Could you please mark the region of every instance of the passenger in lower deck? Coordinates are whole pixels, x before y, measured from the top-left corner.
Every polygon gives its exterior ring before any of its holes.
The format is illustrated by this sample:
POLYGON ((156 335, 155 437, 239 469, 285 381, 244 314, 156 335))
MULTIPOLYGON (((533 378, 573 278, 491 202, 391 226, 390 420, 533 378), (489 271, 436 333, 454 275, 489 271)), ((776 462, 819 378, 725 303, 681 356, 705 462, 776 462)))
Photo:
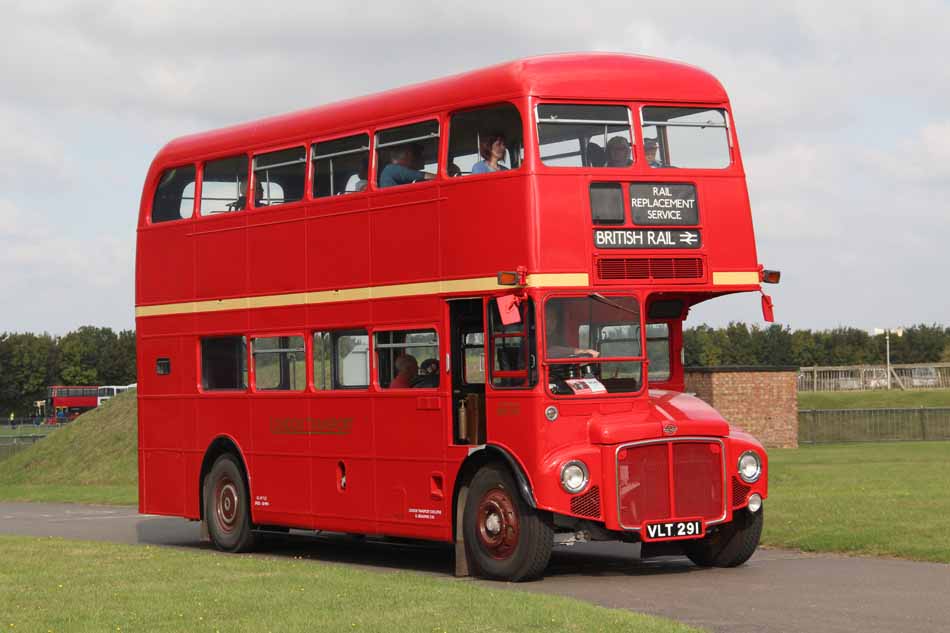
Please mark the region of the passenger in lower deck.
POLYGON ((418 363, 414 356, 408 354, 404 354, 396 358, 395 363, 397 374, 390 383, 389 388, 410 388, 413 382, 418 376, 418 363))

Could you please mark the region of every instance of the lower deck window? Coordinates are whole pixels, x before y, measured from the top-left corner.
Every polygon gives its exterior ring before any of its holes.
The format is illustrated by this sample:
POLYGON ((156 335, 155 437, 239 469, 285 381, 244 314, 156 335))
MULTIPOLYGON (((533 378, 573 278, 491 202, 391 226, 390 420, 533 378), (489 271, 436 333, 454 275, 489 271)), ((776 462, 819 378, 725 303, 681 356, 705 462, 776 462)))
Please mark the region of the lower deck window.
POLYGON ((375 334, 375 346, 379 385, 387 389, 435 387, 439 385, 440 374, 438 336, 434 330, 412 330, 379 332, 375 334))
POLYGON ((202 388, 207 391, 220 390, 242 390, 247 388, 246 339, 242 336, 204 337, 201 341, 201 364, 202 388))
POLYGON ((252 339, 252 350, 254 359, 255 381, 256 390, 277 390, 302 391, 306 385, 306 358, 303 336, 276 336, 274 337, 262 337, 252 339))

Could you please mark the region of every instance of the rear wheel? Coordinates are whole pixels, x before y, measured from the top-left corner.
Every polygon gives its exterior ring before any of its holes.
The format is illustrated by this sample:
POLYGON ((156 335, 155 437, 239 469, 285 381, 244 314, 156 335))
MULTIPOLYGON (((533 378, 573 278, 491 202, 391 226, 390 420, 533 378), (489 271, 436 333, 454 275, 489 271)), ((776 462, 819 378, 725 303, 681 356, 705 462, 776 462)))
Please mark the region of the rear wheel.
POLYGON ((698 541, 688 542, 685 549, 687 557, 697 565, 707 567, 736 567, 746 562, 752 555, 758 546, 764 522, 764 507, 755 513, 745 510, 736 511, 732 522, 721 527, 714 533, 698 541))
POLYGON ((540 514, 526 504, 517 490, 511 474, 504 467, 492 463, 478 471, 472 480, 464 509, 463 528, 467 554, 476 573, 487 577, 516 581, 532 578, 540 575, 549 563, 553 540, 553 532, 549 522, 540 514))
POLYGON ((248 494, 244 481, 243 470, 234 456, 230 454, 225 454, 218 457, 205 479, 203 488, 204 506, 204 515, 212 541, 218 549, 231 552, 248 551, 254 545, 254 534, 252 530, 248 494))

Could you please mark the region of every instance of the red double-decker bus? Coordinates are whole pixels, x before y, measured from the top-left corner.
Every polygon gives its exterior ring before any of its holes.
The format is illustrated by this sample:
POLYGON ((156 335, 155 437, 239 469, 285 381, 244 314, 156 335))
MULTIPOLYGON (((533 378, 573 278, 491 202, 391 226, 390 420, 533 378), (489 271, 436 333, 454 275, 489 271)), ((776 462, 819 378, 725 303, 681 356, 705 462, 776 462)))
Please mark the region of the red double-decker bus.
POLYGON ((53 423, 75 419, 82 413, 98 407, 98 386, 49 386, 47 393, 46 408, 45 413, 48 422, 53 423))
POLYGON ((301 528, 454 542, 458 572, 516 580, 542 574, 554 545, 586 540, 643 542, 642 555, 679 550, 700 565, 729 566, 743 563, 757 548, 767 490, 767 459, 761 444, 684 390, 682 325, 692 305, 723 294, 761 291, 761 282, 774 276, 758 263, 745 179, 728 97, 716 78, 692 66, 637 56, 594 54, 526 59, 437 81, 175 140, 158 152, 145 181, 138 224, 136 294, 138 361, 140 512, 202 519, 216 547, 232 552, 250 548, 259 528, 301 528))

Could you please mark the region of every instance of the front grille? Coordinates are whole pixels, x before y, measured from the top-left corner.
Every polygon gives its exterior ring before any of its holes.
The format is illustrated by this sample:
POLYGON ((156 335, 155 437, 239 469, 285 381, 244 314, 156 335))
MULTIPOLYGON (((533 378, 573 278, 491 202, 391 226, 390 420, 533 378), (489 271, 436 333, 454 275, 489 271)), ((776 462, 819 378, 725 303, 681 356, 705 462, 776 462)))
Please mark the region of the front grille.
POLYGON ((617 475, 620 524, 629 529, 639 529, 645 521, 681 518, 702 518, 708 522, 722 519, 725 511, 722 446, 718 441, 695 440, 656 442, 622 447, 617 454, 617 475))
POLYGON ((738 477, 734 477, 732 481, 732 504, 734 508, 741 505, 746 501, 747 496, 751 490, 750 486, 744 484, 738 477))
POLYGON ((703 258, 602 258, 597 260, 597 275, 602 280, 701 280, 704 276, 703 258))
POLYGON ((576 496, 571 499, 571 512, 574 514, 587 517, 600 517, 600 495, 598 486, 592 486, 586 493, 576 496))

